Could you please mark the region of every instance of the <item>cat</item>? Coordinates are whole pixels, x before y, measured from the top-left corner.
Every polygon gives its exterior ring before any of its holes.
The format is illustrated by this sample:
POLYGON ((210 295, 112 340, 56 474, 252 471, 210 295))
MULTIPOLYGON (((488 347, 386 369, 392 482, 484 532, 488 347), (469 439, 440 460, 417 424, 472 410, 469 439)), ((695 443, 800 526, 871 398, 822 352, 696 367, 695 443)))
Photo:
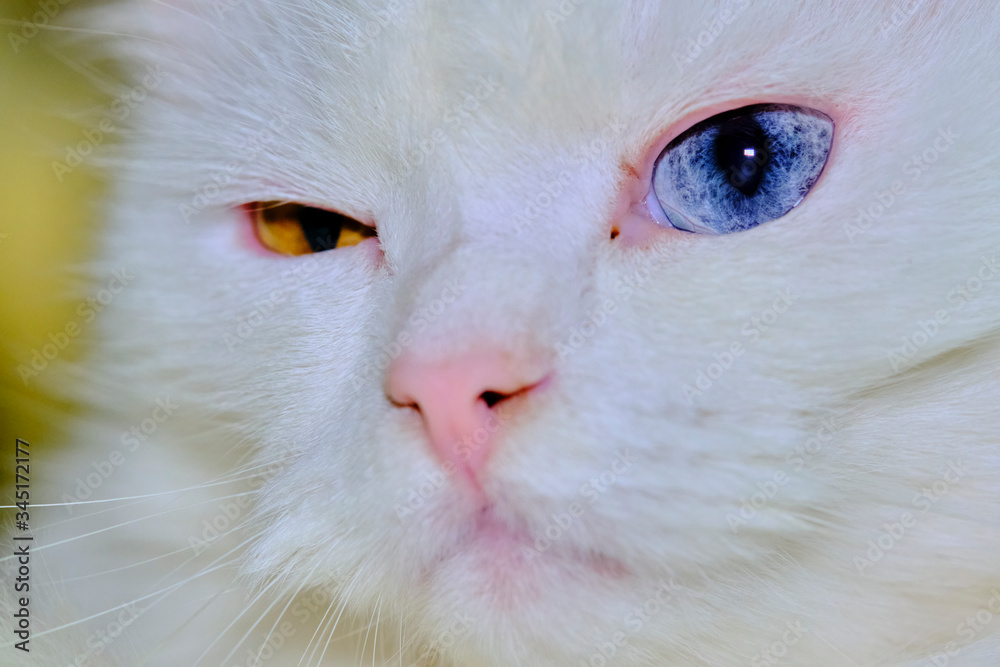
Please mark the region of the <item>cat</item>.
POLYGON ((121 0, 82 12, 97 59, 111 52, 133 75, 116 101, 122 143, 101 153, 112 179, 91 292, 102 308, 84 334, 96 342, 85 365, 46 373, 48 381, 83 405, 57 455, 34 457, 33 521, 30 654, 5 642, 4 665, 438 665, 459 667, 773 665, 995 666, 1000 658, 1000 157, 1000 10, 993 4, 645 0, 455 3, 421 0, 121 0))

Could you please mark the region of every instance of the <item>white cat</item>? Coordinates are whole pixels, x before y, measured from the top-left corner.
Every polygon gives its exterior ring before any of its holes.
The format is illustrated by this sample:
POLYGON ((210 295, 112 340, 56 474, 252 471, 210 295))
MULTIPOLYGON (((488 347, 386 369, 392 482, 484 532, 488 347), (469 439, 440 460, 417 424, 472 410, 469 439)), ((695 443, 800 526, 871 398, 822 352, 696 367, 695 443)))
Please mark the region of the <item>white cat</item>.
POLYGON ((3 646, 4 665, 452 665, 462 667, 732 665, 994 666, 1000 663, 1000 80, 996 3, 550 0, 538 3, 128 0, 88 16, 136 76, 108 117, 130 129, 113 165, 115 184, 94 283, 107 302, 88 333, 100 340, 87 367, 58 377, 87 407, 58 458, 36 459, 34 503, 60 503, 33 512, 30 654, 3 646))

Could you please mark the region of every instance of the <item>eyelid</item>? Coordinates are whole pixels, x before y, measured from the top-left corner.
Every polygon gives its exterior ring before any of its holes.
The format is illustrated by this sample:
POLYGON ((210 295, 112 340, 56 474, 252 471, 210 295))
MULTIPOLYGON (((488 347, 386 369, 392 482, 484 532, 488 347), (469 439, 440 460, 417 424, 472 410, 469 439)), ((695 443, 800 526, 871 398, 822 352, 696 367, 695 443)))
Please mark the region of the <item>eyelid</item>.
POLYGON ((265 204, 269 207, 288 205, 295 205, 322 210, 341 215, 367 227, 377 230, 377 224, 372 214, 359 212, 347 206, 340 206, 325 202, 319 202, 309 199, 300 199, 277 196, 271 197, 264 196, 257 199, 239 205, 249 216, 258 208, 254 205, 265 204))

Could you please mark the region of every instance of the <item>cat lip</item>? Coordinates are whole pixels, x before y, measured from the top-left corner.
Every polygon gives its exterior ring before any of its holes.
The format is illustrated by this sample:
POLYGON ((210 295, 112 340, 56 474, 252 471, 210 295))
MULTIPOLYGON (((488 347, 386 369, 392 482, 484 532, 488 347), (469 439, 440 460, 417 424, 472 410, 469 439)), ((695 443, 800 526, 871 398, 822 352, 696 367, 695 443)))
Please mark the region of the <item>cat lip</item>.
POLYGON ((492 505, 485 505, 472 520, 469 527, 439 561, 445 561, 468 554, 473 556, 487 554, 489 569, 494 572, 494 578, 514 575, 523 570, 549 569, 553 566, 580 566, 597 575, 613 579, 622 579, 630 573, 622 561, 598 550, 583 548, 571 543, 562 533, 552 540, 543 533, 534 536, 524 525, 511 526, 509 522, 498 517, 492 505))

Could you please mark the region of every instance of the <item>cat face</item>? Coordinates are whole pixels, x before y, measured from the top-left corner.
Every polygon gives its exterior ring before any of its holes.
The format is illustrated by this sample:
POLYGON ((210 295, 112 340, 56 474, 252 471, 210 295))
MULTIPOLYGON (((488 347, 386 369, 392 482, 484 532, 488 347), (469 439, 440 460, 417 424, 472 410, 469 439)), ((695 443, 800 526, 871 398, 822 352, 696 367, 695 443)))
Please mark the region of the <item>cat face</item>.
MULTIPOLYGON (((757 638, 806 610, 833 617, 845 594, 863 596, 850 637, 866 649, 929 632, 926 619, 899 609, 898 636, 877 635, 870 620, 896 606, 892 575, 914 582, 933 574, 934 530, 899 547, 906 559, 869 573, 854 558, 920 487, 980 438, 989 390, 961 384, 969 432, 956 433, 957 406, 940 382, 973 376, 955 350, 976 351, 999 329, 996 200, 982 192, 997 177, 996 58, 975 46, 996 32, 996 11, 980 4, 961 17, 927 6, 901 17, 863 3, 803 7, 742 2, 582 2, 506 4, 247 2, 142 4, 126 18, 130 31, 156 37, 131 48, 160 73, 139 111, 110 226, 107 256, 142 269, 107 328, 117 365, 140 395, 173 394, 204 412, 221 452, 238 442, 269 468, 254 491, 253 541, 241 561, 244 574, 335 591, 358 614, 400 620, 417 640, 463 664, 575 664, 611 647, 632 661, 752 656, 757 638), (701 226, 674 228, 653 184, 664 149, 698 123, 759 103, 828 119, 829 149, 800 203, 741 232, 715 234, 701 226), (263 247, 244 204, 288 201, 341 214, 377 230, 377 239, 307 255, 285 256, 263 247)), ((997 480, 996 461, 947 499, 963 517, 997 480)), ((970 537, 963 567, 940 565, 961 589, 982 583, 966 570, 987 558, 986 537, 970 537)), ((679 187, 675 209, 690 204, 690 188, 679 187)), ((950 523, 936 533, 965 534, 950 523)), ((976 368, 999 368, 987 355, 976 368)))

